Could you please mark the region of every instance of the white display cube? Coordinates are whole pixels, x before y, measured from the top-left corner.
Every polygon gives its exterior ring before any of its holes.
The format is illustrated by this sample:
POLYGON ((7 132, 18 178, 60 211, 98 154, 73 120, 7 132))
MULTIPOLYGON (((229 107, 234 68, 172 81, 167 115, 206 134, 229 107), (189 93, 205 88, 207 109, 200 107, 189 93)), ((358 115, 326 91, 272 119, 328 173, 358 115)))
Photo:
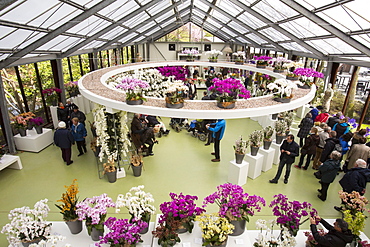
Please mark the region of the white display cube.
POLYGON ((260 147, 259 151, 264 157, 262 167, 262 171, 265 172, 271 169, 272 167, 273 162, 275 154, 275 149, 274 149, 270 147, 268 150, 262 149, 260 147))
POLYGON ((38 135, 35 129, 29 130, 27 130, 27 136, 22 137, 18 134, 14 136, 14 139, 17 150, 27 151, 32 152, 39 152, 48 146, 53 143, 53 131, 50 129, 43 128, 43 133, 38 135))
POLYGON ((248 173, 248 177, 252 179, 254 179, 261 175, 263 160, 263 155, 262 155, 259 153, 258 152, 256 156, 252 156, 251 154, 246 154, 245 160, 249 163, 248 173))
POLYGON ((15 169, 19 169, 19 170, 23 168, 21 161, 19 156, 7 155, 3 155, 0 160, 0 170, 7 168, 15 169))
POLYGON ((275 152, 273 160, 273 164, 279 164, 280 160, 280 156, 281 152, 280 151, 280 147, 282 143, 281 144, 277 144, 275 139, 274 141, 273 139, 273 141, 270 148, 272 148, 276 151, 275 152))
POLYGON ((228 182, 242 186, 243 185, 247 183, 247 178, 249 163, 243 160, 241 164, 237 164, 234 159, 233 161, 230 161, 228 175, 228 182))

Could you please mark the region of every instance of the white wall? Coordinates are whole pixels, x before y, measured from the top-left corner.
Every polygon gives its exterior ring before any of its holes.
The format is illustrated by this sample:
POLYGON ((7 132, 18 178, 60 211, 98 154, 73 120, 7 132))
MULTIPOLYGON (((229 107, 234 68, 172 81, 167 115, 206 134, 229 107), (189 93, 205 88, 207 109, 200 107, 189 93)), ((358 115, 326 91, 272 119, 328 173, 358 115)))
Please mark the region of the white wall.
MULTIPOLYGON (((150 43, 149 48, 150 46, 149 51, 150 61, 162 61, 177 60, 177 53, 181 51, 183 47, 197 47, 199 51, 203 54, 202 55, 200 60, 206 61, 208 60, 208 56, 204 54, 204 43, 189 43, 161 42, 157 42, 155 43, 150 43), (169 44, 175 44, 176 50, 174 51, 169 51, 169 44)), ((211 44, 211 49, 221 50, 225 47, 225 43, 208 43, 206 44, 211 44)), ((222 61, 226 60, 226 58, 225 54, 221 56, 219 56, 219 60, 222 61)))

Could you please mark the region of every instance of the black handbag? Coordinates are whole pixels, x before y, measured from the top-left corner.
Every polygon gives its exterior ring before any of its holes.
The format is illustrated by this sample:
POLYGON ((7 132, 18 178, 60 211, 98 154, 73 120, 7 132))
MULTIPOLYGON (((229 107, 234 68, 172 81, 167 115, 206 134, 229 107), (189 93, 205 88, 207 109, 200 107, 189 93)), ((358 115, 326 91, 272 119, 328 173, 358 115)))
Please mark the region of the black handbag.
POLYGON ((314 175, 317 179, 321 179, 322 178, 322 174, 321 171, 316 171, 315 173, 314 171, 314 175))

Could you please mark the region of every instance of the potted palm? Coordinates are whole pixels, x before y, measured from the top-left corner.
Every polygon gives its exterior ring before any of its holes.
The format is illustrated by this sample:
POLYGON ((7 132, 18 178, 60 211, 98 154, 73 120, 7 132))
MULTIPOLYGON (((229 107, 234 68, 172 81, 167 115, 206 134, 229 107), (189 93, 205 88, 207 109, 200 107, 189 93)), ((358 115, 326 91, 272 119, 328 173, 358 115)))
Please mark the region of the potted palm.
MULTIPOLYGON (((137 220, 141 220, 149 224, 151 216, 155 213, 155 207, 153 206, 154 200, 152 193, 147 193, 143 191, 145 185, 140 185, 137 187, 132 187, 129 192, 124 195, 120 194, 117 196, 116 205, 116 212, 118 213, 121 207, 126 207, 129 211, 130 216, 131 214, 131 221, 135 219, 137 220)), ((148 227, 145 227, 139 234, 144 234, 148 232, 148 227)))
POLYGON ((208 58, 209 62, 217 62, 218 58, 219 55, 223 55, 223 53, 221 51, 213 49, 214 50, 208 51, 206 51, 205 54, 206 55, 210 56, 208 58))
POLYGON ((79 215, 79 220, 86 220, 86 225, 88 233, 91 237, 93 241, 98 241, 100 236, 103 236, 104 232, 104 224, 107 212, 107 208, 111 207, 115 207, 113 200, 104 193, 99 196, 95 196, 91 198, 87 198, 82 201, 77 203, 76 206, 77 210, 76 210, 78 217, 79 215))
POLYGON ((76 211, 76 204, 78 203, 78 199, 77 194, 79 192, 78 189, 77 179, 74 179, 71 185, 70 186, 66 186, 64 187, 68 190, 66 192, 62 194, 62 199, 57 200, 57 202, 61 202, 63 204, 55 204, 56 207, 61 210, 61 214, 63 215, 63 219, 67 225, 72 234, 77 234, 81 232, 82 230, 82 221, 77 218, 79 218, 76 211))
POLYGON ((275 122, 275 128, 276 138, 276 142, 277 144, 281 144, 285 136, 285 132, 287 128, 287 126, 284 120, 279 120, 275 122))
POLYGON ((264 139, 263 140, 264 145, 263 146, 264 149, 267 150, 270 148, 272 141, 272 136, 274 131, 273 127, 269 126, 266 126, 263 130, 264 139))
POLYGON ((126 103, 129 105, 139 105, 143 104, 143 101, 147 101, 145 97, 143 97, 142 89, 150 88, 148 82, 139 79, 128 77, 124 77, 121 82, 121 83, 115 86, 117 87, 115 88, 124 90, 126 94, 126 103))
POLYGON ((249 222, 249 217, 254 215, 256 211, 260 213, 262 206, 265 206, 265 200, 261 197, 254 195, 250 195, 244 192, 243 188, 241 186, 229 183, 226 183, 221 185, 217 186, 217 191, 210 195, 204 198, 204 205, 216 203, 219 207, 218 215, 223 218, 225 218, 235 227, 233 231, 230 235, 235 236, 241 235, 245 230, 246 222, 249 222))
POLYGON ((235 141, 235 145, 233 146, 235 151, 235 156, 236 164, 241 164, 247 151, 248 143, 247 141, 243 141, 242 138, 242 136, 241 135, 239 139, 235 141))
POLYGON ((259 148, 261 145, 263 137, 263 131, 261 130, 255 130, 249 135, 249 139, 251 150, 251 154, 252 156, 256 156, 258 152, 259 148))
POLYGON ((225 218, 221 217, 215 213, 211 214, 203 214, 195 218, 199 223, 200 228, 202 233, 203 242, 203 246, 211 247, 212 246, 225 247, 227 243, 229 233, 232 234, 235 227, 225 218))
POLYGON ((32 244, 36 244, 42 240, 46 240, 50 234, 51 230, 51 223, 47 223, 45 219, 47 216, 50 209, 47 204, 48 200, 46 198, 35 203, 34 208, 32 209, 25 206, 20 208, 16 208, 10 211, 8 216, 11 222, 6 224, 2 229, 1 233, 7 235, 7 240, 11 246, 19 246, 19 242, 24 246, 28 246, 32 244))
POLYGON ((239 80, 232 78, 228 78, 224 80, 221 80, 216 78, 211 81, 213 81, 213 85, 209 87, 209 90, 217 94, 217 106, 221 108, 223 108, 230 109, 235 107, 235 103, 238 98, 242 98, 246 99, 250 98, 250 91, 247 90, 243 84, 239 80))

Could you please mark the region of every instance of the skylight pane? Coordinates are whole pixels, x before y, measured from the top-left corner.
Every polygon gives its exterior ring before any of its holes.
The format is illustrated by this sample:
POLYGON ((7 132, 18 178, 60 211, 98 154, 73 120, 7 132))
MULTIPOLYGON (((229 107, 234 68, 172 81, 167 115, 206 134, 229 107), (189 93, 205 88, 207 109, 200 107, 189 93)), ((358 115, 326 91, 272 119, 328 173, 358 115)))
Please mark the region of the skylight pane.
POLYGON ((206 12, 208 11, 209 7, 209 6, 205 4, 200 1, 196 1, 195 3, 194 1, 194 5, 195 7, 200 9, 206 12))
MULTIPOLYGON (((317 0, 294 0, 298 3, 304 7, 310 10, 312 10, 316 8, 319 8, 328 4, 329 4, 329 1, 317 0)), ((335 0, 331 0, 330 3, 331 3, 335 0)))
POLYGON ((247 35, 246 36, 246 37, 254 41, 259 44, 266 43, 268 42, 264 40, 258 36, 252 33, 247 35))
POLYGON ((331 39, 317 40, 312 40, 306 43, 310 43, 314 44, 316 49, 320 50, 325 51, 325 54, 332 54, 351 53, 358 53, 359 51, 337 38, 329 38, 331 39))
POLYGON ((215 10, 213 12, 213 17, 225 23, 228 22, 229 22, 230 19, 223 14, 215 10))
POLYGON ((132 33, 126 36, 120 40, 118 41, 124 43, 138 35, 137 33, 132 33))
POLYGON ((168 2, 166 1, 159 1, 159 2, 150 8, 146 10, 150 13, 149 14, 153 16, 154 15, 158 13, 164 9, 170 6, 169 1, 168 2))
POLYGON ((300 38, 311 37, 326 35, 331 34, 319 26, 315 23, 311 21, 306 18, 299 18, 299 19, 288 22, 281 24, 281 27, 285 29, 295 35, 295 36, 300 38))
POLYGON ((248 29, 233 21, 229 23, 228 26, 232 27, 234 29, 243 34, 244 33, 245 33, 249 31, 248 29))
POLYGON ((312 53, 312 52, 307 50, 303 47, 295 42, 290 42, 292 43, 284 43, 280 44, 280 45, 288 50, 298 51, 301 52, 312 53))
POLYGON ((268 29, 264 29, 258 32, 260 32, 260 33, 265 35, 265 36, 270 38, 272 40, 276 42, 279 41, 288 40, 289 38, 277 31, 273 28, 266 28, 268 29))
POLYGON ((109 5, 100 11, 98 13, 109 18, 114 20, 117 21, 123 17, 129 14, 139 8, 139 6, 134 2, 136 1, 126 1, 123 5, 121 1, 117 1, 109 5))
POLYGON ((368 47, 370 47, 370 37, 368 35, 362 34, 364 35, 359 35, 351 36, 355 39, 364 45, 368 47))
POLYGON ((4 26, 0 26, 0 42, 1 40, 4 36, 5 36, 9 35, 12 31, 13 32, 17 30, 14 28, 4 26))
POLYGON ((152 28, 156 26, 156 23, 152 21, 143 26, 137 29, 138 32, 142 32, 150 28, 152 28))
POLYGON ((221 28, 222 26, 223 25, 219 24, 219 22, 214 21, 212 17, 212 19, 210 18, 208 18, 206 22, 207 24, 207 22, 218 28, 221 28))
POLYGON ((142 12, 138 14, 134 17, 130 19, 123 23, 126 26, 131 27, 129 26, 134 26, 142 22, 145 22, 148 18, 149 20, 149 16, 144 12, 142 12))
POLYGON ((110 40, 119 35, 127 31, 127 29, 121 27, 117 27, 115 28, 109 32, 105 34, 103 36, 99 36, 101 37, 99 38, 106 39, 110 40))
POLYGON ((248 13, 244 13, 238 17, 238 19, 247 25, 255 29, 266 25, 267 24, 263 22, 257 18, 248 13))
POLYGON ((23 30, 20 29, 12 33, 4 38, 0 40, 0 47, 2 48, 11 49, 15 48, 26 40, 28 36, 32 35, 33 31, 23 30))
POLYGON ((160 28, 158 27, 155 28, 146 33, 145 34, 145 35, 149 36, 160 30, 160 28))
POLYGON ((70 44, 75 41, 79 39, 77 38, 60 35, 55 38, 39 47, 38 50, 60 50, 67 45, 70 44))
POLYGON ((274 22, 288 18, 298 14, 298 12, 297 12, 283 3, 279 1, 273 0, 263 0, 251 8, 269 19, 274 21, 274 22))
POLYGON ((240 36, 238 35, 226 27, 223 27, 221 30, 233 37, 240 36))
POLYGON ((174 15, 174 14, 173 10, 166 12, 162 14, 157 18, 156 19, 157 22, 160 22, 164 20, 172 15, 174 15))
POLYGON ((173 19, 168 20, 168 21, 163 23, 162 25, 161 23, 161 27, 164 27, 170 24, 171 23, 177 22, 175 21, 177 20, 173 18, 173 19))
POLYGON ((234 16, 235 16, 241 12, 243 10, 231 2, 227 0, 223 0, 218 2, 218 7, 219 7, 228 13, 234 16))

